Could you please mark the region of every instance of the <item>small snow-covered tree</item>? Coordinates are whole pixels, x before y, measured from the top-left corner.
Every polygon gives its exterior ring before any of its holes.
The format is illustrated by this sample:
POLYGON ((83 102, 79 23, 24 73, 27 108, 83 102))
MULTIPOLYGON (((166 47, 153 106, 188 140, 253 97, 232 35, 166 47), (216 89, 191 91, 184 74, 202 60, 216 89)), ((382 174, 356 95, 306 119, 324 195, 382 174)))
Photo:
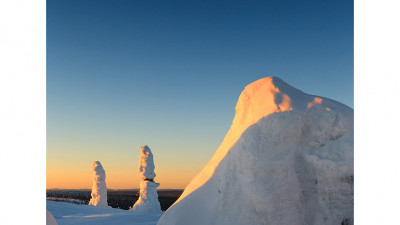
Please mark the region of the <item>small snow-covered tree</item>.
POLYGON ((158 198, 157 188, 160 184, 153 181, 156 175, 154 172, 155 166, 154 167, 153 155, 150 149, 147 145, 141 146, 141 153, 139 163, 139 168, 138 170, 142 177, 142 180, 140 184, 140 191, 139 198, 130 210, 137 212, 161 212, 161 207, 158 198))
POLYGON ((89 205, 98 206, 108 206, 107 199, 107 192, 106 181, 105 183, 106 176, 105 171, 99 161, 94 161, 92 167, 92 171, 94 176, 93 179, 93 183, 91 195, 91 199, 89 203, 89 205))

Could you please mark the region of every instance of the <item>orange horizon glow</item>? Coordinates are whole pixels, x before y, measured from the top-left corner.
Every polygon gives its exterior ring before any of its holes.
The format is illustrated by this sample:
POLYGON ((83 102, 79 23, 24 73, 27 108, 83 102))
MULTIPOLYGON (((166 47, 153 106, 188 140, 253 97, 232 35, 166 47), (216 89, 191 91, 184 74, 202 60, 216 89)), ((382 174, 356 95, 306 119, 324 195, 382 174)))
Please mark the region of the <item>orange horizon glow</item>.
POLYGON ((106 184, 108 189, 139 189, 141 178, 138 171, 140 151, 140 146, 147 144, 152 150, 154 158, 156 176, 155 181, 160 184, 159 189, 184 189, 193 177, 197 174, 210 158, 215 149, 210 143, 200 144, 190 147, 190 151, 187 151, 187 145, 181 145, 175 140, 168 141, 157 138, 153 141, 144 140, 139 142, 133 139, 129 142, 122 143, 109 141, 109 145, 98 145, 98 141, 90 143, 79 140, 75 142, 61 142, 60 140, 48 138, 47 143, 46 166, 46 189, 91 189, 93 184, 92 165, 93 161, 100 161, 106 173, 106 184))
MULTIPOLYGON (((91 189, 93 184, 93 175, 89 167, 85 172, 78 167, 73 171, 59 170, 48 168, 46 174, 46 189, 91 189), (56 171, 58 172, 51 172, 56 171)), ((155 182, 160 183, 160 189, 184 189, 197 172, 194 168, 183 171, 175 168, 161 172, 161 167, 159 172, 156 167, 156 175, 155 182)), ((141 179, 137 170, 126 171, 122 171, 118 169, 107 168, 104 166, 106 173, 106 183, 108 189, 139 189, 141 179)))
MULTIPOLYGON (((92 161, 84 162, 83 160, 78 162, 72 162, 55 163, 48 160, 47 162, 46 175, 46 189, 91 189, 93 184, 92 161)), ((138 159, 131 163, 107 160, 98 161, 101 162, 106 173, 106 184, 108 189, 139 189, 141 178, 138 172, 138 159)), ((155 160, 156 165, 155 172, 156 173, 155 182, 160 183, 160 189, 184 189, 190 181, 201 169, 202 165, 191 165, 187 163, 183 163, 179 165, 169 165, 166 163, 157 163, 155 160)))

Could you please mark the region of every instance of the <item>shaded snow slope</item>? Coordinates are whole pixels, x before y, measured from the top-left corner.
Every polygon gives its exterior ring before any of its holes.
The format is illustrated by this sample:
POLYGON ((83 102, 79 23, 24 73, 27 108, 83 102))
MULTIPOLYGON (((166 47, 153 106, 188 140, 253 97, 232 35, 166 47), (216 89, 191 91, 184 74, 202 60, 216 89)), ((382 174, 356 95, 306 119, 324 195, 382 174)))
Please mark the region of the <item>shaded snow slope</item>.
POLYGON ((51 212, 50 213, 47 209, 46 212, 46 225, 58 225, 54 217, 51 212))
POLYGON ((160 217, 162 213, 132 213, 131 211, 112 208, 104 207, 96 207, 88 205, 78 205, 70 203, 60 202, 47 201, 47 210, 51 212, 59 225, 145 225, 155 225, 160 217))
POLYGON ((105 171, 99 161, 94 161, 92 165, 93 181, 93 183, 91 195, 91 199, 89 203, 89 205, 98 206, 108 206, 107 197, 107 193, 106 180, 105 182, 106 176, 105 171))
POLYGON ((236 113, 230 129, 214 155, 202 170, 189 184, 177 202, 166 211, 157 225, 204 224, 252 224, 256 225, 265 224, 316 224, 353 224, 353 110, 338 102, 325 98, 306 94, 276 77, 267 77, 249 84, 241 94, 236 106, 236 113))

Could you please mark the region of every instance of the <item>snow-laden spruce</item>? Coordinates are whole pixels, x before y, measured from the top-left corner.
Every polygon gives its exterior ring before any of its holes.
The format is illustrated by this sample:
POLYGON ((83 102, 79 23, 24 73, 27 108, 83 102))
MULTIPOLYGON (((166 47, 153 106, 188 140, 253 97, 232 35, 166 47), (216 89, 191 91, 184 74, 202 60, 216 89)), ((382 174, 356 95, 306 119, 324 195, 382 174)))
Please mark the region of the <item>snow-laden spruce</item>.
POLYGON ((141 146, 141 151, 139 163, 139 168, 138 170, 141 175, 142 179, 143 179, 140 184, 140 195, 137 201, 130 210, 136 212, 153 212, 157 213, 161 212, 161 207, 158 198, 157 187, 161 184, 155 183, 153 179, 154 179, 156 175, 154 172, 155 166, 154 167, 153 155, 150 149, 147 145, 141 146))
POLYGON ((143 180, 144 179, 154 179, 156 175, 154 171, 155 167, 153 159, 153 155, 150 149, 147 145, 145 145, 141 147, 141 152, 139 162, 139 172, 143 180))
POLYGON ((254 82, 247 86, 240 96, 236 106, 236 113, 230 129, 214 155, 202 170, 188 185, 182 195, 160 218, 158 225, 202 225, 206 224, 225 225, 322 225, 353 224, 353 110, 345 105, 326 98, 306 94, 276 77, 267 77, 254 82))
POLYGON ((107 193, 106 180, 105 182, 106 176, 105 171, 99 161, 94 161, 92 166, 93 178, 93 183, 91 195, 91 199, 89 203, 89 205, 98 206, 108 206, 107 199, 107 193))

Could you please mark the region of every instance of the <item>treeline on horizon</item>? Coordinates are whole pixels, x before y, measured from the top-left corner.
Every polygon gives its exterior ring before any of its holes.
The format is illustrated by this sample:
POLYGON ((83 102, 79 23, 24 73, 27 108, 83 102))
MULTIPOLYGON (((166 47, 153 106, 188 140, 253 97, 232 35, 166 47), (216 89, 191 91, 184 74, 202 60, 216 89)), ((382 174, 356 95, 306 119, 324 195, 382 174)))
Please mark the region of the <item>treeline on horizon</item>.
MULTIPOLYGON (((46 192, 46 199, 53 201, 67 202, 77 204, 88 204, 90 200, 91 196, 91 190, 87 189, 48 189, 46 192)), ((117 208, 126 210, 130 209, 133 205, 138 199, 139 193, 139 189, 120 189, 116 190, 110 189, 107 192, 107 197, 108 205, 113 208, 117 208)), ((183 191, 184 190, 178 189, 159 189, 158 192, 158 199, 160 203, 162 212, 166 210, 179 198, 183 191)))

